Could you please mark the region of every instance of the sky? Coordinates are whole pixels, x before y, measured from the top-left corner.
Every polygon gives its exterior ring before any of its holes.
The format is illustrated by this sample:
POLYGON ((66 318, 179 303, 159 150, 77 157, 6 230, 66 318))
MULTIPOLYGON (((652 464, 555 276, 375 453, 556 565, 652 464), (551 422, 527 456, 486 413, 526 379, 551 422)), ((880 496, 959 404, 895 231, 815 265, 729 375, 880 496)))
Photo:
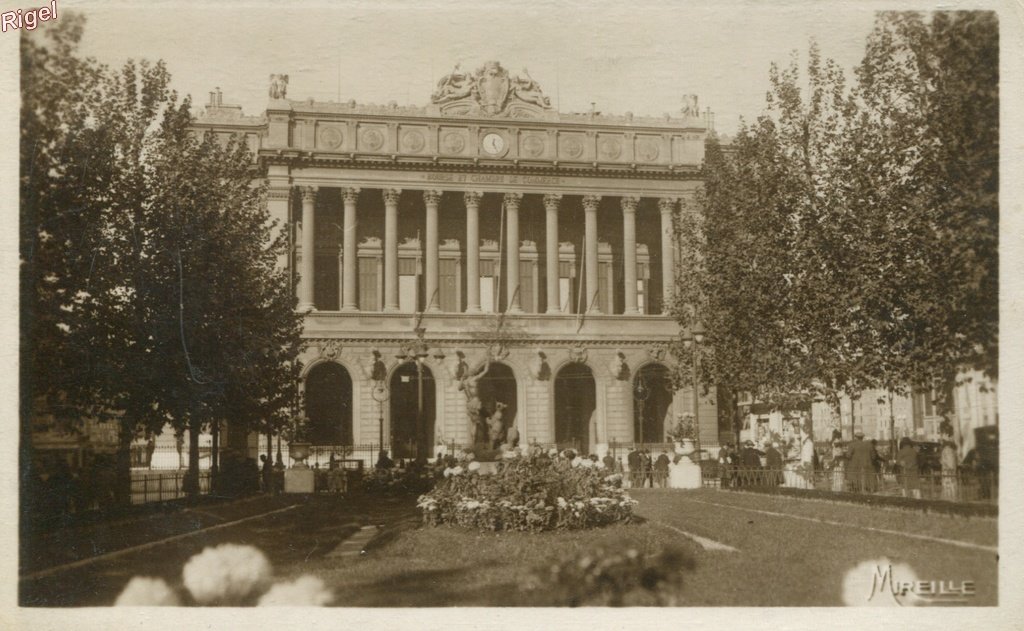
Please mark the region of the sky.
POLYGON ((849 70, 860 61, 874 18, 873 4, 774 3, 770 8, 752 1, 709 5, 675 2, 538 1, 521 3, 485 1, 469 2, 219 2, 215 5, 187 1, 136 3, 65 0, 60 6, 83 11, 88 19, 81 51, 113 66, 132 58, 164 59, 172 75, 174 88, 202 105, 216 86, 222 88, 225 103, 242 105, 246 114, 260 114, 266 106, 269 74, 289 74, 288 98, 425 105, 438 80, 458 62, 471 71, 489 59, 499 60, 513 75, 525 67, 561 112, 583 112, 592 108, 611 114, 659 115, 680 110, 683 94, 698 94, 701 108, 711 107, 719 132, 734 133, 742 116, 752 120, 763 110, 770 62, 787 63, 794 50, 804 53, 813 37, 824 53, 849 70))

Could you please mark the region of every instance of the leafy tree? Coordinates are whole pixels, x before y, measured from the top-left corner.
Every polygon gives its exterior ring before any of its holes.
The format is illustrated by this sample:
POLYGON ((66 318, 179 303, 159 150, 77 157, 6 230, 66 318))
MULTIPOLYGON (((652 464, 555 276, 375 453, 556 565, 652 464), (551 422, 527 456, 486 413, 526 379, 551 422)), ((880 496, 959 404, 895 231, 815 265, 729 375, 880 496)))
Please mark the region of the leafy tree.
MULTIPOLYGON (((168 88, 170 77, 162 63, 128 62, 118 73, 73 56, 83 23, 79 17, 67 16, 43 44, 23 39, 24 93, 22 154, 24 295, 31 310, 23 320, 23 353, 32 360, 26 366, 26 400, 47 403, 73 426, 86 417, 119 419, 121 490, 127 491, 128 446, 140 431, 158 432, 168 420, 179 431, 190 428, 192 490, 197 491, 198 434, 212 419, 227 419, 242 429, 277 423, 290 401, 301 326, 286 274, 274 266, 286 243, 266 210, 263 187, 252 185, 261 175, 243 144, 233 141, 223 146, 211 137, 197 138, 191 129, 190 99, 179 100, 168 88)), ((23 403, 23 419, 40 409, 23 403)))
MULTIPOLYGON (((684 250, 681 278, 696 278, 677 289, 679 322, 686 328, 701 320, 706 329, 701 379, 779 403, 792 393, 823 394, 836 408, 841 391, 852 396, 869 387, 900 391, 909 386, 940 384, 946 392, 963 367, 977 367, 995 376, 998 355, 997 258, 998 234, 998 28, 994 14, 983 12, 934 13, 930 19, 915 13, 880 13, 852 90, 847 92, 840 70, 810 47, 805 91, 794 62, 784 71, 771 66, 767 113, 742 129, 725 153, 713 138, 707 145, 704 189, 676 224, 684 250)), ((676 350, 688 364, 687 350, 676 350)))

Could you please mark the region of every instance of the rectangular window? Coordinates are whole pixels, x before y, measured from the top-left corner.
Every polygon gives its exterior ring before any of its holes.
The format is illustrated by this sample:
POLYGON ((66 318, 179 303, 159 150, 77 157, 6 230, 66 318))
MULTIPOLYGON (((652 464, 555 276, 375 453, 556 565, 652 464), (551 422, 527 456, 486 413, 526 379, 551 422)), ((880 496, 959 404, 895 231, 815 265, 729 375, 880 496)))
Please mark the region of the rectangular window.
POLYGON ((358 284, 359 309, 365 311, 380 311, 378 288, 380 276, 380 260, 375 257, 358 257, 358 266, 359 286, 358 284))
POLYGON ((318 310, 331 311, 339 310, 339 264, 337 255, 316 255, 315 260, 314 285, 314 303, 318 310))
POLYGON ((520 261, 520 288, 519 292, 521 309, 528 313, 536 313, 536 308, 533 273, 534 262, 530 261, 520 261))
POLYGON ((440 309, 445 312, 454 313, 461 311, 458 302, 458 286, 459 282, 458 275, 457 260, 453 259, 439 259, 439 290, 438 302, 440 309))
POLYGON ((491 276, 484 276, 482 275, 479 280, 480 284, 480 294, 481 310, 485 313, 495 313, 495 291, 496 287, 495 278, 491 276))
POLYGON ((560 301, 561 299, 560 311, 563 313, 573 313, 575 310, 574 306, 576 298, 574 294, 572 279, 563 277, 559 281, 560 301))
POLYGON ((598 267, 598 288, 597 305, 602 313, 609 314, 613 313, 613 305, 611 291, 610 292, 611 284, 610 278, 611 270, 611 264, 601 262, 598 267))

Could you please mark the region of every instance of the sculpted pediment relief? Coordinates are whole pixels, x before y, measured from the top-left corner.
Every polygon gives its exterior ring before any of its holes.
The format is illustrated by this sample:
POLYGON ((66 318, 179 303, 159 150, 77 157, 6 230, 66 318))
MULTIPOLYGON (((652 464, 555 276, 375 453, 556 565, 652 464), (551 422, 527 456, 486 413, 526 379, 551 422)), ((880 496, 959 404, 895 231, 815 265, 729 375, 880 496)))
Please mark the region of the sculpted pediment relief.
POLYGON ((519 75, 512 75, 496 61, 488 61, 473 73, 462 71, 460 64, 438 82, 437 88, 431 97, 431 102, 438 106, 443 115, 480 115, 522 118, 542 118, 551 107, 549 98, 544 95, 539 85, 534 81, 525 68, 519 75))

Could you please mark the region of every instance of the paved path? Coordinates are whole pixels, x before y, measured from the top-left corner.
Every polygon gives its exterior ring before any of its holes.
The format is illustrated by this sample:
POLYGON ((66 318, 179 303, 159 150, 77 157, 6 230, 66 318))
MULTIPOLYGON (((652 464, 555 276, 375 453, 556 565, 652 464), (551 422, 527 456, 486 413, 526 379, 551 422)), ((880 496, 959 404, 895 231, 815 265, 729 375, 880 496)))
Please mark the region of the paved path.
MULTIPOLYGON (((304 565, 328 554, 350 537, 363 535, 367 540, 376 530, 376 525, 407 517, 415 508, 411 501, 369 498, 347 499, 337 495, 287 496, 276 500, 278 506, 229 521, 217 521, 222 515, 214 514, 205 527, 168 534, 167 528, 151 529, 149 539, 140 544, 121 546, 115 550, 24 573, 20 582, 19 603, 24 606, 102 606, 111 604, 130 579, 136 575, 161 577, 173 584, 180 584, 182 567, 189 558, 206 547, 223 543, 243 543, 255 546, 266 554, 280 577, 302 574, 304 565)), ((367 542, 360 540, 359 549, 367 542)))

